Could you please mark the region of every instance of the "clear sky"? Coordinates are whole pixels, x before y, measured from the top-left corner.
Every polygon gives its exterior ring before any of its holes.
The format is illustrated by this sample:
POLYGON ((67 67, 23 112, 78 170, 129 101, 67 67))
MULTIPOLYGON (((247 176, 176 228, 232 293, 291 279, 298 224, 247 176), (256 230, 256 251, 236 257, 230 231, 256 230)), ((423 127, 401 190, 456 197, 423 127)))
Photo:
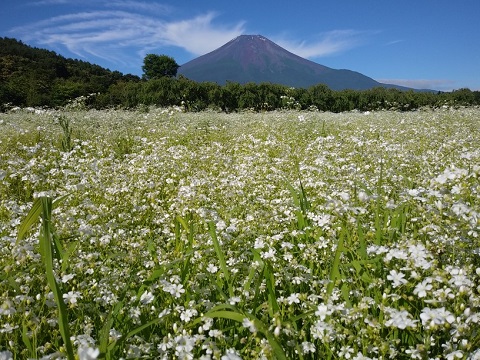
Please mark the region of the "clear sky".
POLYGON ((0 7, 0 36, 18 39, 29 45, 52 50, 64 56, 83 60, 125 73, 142 75, 143 57, 149 53, 170 55, 179 65, 215 49, 241 34, 260 34, 298 55, 332 68, 354 70, 382 82, 414 87, 448 91, 463 88, 480 91, 480 0, 326 0, 322 1, 244 0, 157 0, 2 0, 0 7))

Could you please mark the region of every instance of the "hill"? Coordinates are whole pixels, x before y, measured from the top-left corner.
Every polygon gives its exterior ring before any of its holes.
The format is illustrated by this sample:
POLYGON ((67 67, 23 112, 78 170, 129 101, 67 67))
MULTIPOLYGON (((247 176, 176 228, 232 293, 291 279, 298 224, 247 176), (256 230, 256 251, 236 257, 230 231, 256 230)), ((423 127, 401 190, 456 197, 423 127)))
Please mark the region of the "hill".
POLYGON ((223 85, 228 81, 237 82, 243 84, 250 82, 260 83, 269 82, 294 87, 306 88, 318 84, 324 84, 333 90, 342 90, 346 89, 363 90, 379 87, 394 88, 408 91, 408 88, 378 82, 373 79, 358 72, 344 69, 333 69, 303 58, 288 51, 261 35, 241 35, 215 50, 209 53, 194 59, 184 64, 179 68, 178 73, 190 79, 200 82, 209 81, 223 85))
POLYGON ((8 103, 21 106, 56 106, 63 105, 67 100, 93 93, 106 92, 111 85, 121 81, 139 81, 140 77, 132 75, 125 75, 117 71, 111 71, 100 66, 79 60, 65 58, 52 51, 31 47, 15 39, 0 37, 0 104, 8 103))

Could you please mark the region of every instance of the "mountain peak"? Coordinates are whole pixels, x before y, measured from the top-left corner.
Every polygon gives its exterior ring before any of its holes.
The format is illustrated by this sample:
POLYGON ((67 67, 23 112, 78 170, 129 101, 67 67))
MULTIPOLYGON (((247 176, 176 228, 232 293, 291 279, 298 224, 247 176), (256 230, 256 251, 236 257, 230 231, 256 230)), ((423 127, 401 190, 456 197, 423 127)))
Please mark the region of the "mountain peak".
POLYGON ((279 84, 294 87, 309 87, 320 83, 326 85, 334 90, 350 89, 359 90, 371 88, 384 85, 362 74, 348 70, 336 70, 305 59, 288 51, 262 35, 240 35, 213 51, 190 61, 179 68, 178 74, 199 82, 215 82, 222 85, 229 81, 241 83, 253 82, 257 83, 266 82, 279 84))
POLYGON ((252 41, 259 40, 265 41, 269 40, 265 37, 259 34, 255 35, 242 34, 231 40, 231 41, 242 40, 248 40, 252 41))

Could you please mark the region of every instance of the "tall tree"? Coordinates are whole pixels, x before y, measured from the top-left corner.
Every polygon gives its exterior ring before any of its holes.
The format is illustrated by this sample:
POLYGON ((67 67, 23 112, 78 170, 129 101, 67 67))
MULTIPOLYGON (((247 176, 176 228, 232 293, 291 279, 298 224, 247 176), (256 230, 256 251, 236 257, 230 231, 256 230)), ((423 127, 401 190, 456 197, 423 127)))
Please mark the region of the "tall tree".
POLYGON ((144 73, 143 78, 147 80, 158 78, 167 77, 175 77, 177 73, 179 66, 173 58, 169 56, 165 55, 147 54, 144 59, 144 65, 141 67, 144 73))

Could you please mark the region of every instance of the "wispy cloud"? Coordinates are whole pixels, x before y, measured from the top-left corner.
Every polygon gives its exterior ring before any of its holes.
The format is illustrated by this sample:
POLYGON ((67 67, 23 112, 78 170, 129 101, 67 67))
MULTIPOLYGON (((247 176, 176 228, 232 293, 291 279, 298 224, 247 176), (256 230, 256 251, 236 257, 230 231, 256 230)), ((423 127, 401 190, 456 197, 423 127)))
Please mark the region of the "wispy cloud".
POLYGON ((320 34, 317 39, 309 42, 305 41, 293 41, 280 38, 275 40, 279 45, 292 52, 302 57, 311 58, 322 57, 342 52, 360 46, 365 43, 366 39, 375 32, 353 30, 348 29, 346 30, 334 30, 320 34))
POLYGON ((161 4, 156 2, 140 1, 130 0, 113 0, 106 3, 105 6, 111 8, 119 8, 128 9, 137 12, 141 11, 150 13, 163 14, 163 15, 171 13, 174 9, 170 6, 165 4, 161 4))
POLYGON ((398 85, 412 88, 417 89, 429 89, 443 91, 452 91, 455 87, 455 81, 446 79, 375 79, 381 83, 398 85))
POLYGON ((166 23, 164 27, 164 31, 161 35, 167 44, 181 47, 194 54, 200 55, 215 49, 244 32, 244 22, 240 22, 232 26, 212 26, 212 23, 217 14, 213 12, 210 12, 192 19, 166 23))
POLYGON ((39 1, 34 1, 27 4, 27 5, 36 6, 40 6, 57 5, 71 3, 71 0, 37 0, 39 1))
MULTIPOLYGON (((171 20, 168 15, 173 9, 162 5, 145 1, 123 0, 115 0, 96 10, 75 12, 47 18, 41 21, 12 29, 11 33, 22 40, 60 50, 64 47, 77 56, 87 58, 91 55, 118 64, 133 61, 138 62, 138 58, 153 50, 166 46, 172 46, 181 48, 194 55, 200 55, 213 50, 239 35, 245 31, 244 22, 239 22, 232 24, 218 24, 214 21, 219 17, 215 12, 209 12, 189 18, 171 20)), ((47 2, 60 0, 43 0, 47 2)))
POLYGON ((386 43, 385 45, 388 46, 400 43, 406 41, 404 40, 399 39, 397 40, 393 40, 386 43))

